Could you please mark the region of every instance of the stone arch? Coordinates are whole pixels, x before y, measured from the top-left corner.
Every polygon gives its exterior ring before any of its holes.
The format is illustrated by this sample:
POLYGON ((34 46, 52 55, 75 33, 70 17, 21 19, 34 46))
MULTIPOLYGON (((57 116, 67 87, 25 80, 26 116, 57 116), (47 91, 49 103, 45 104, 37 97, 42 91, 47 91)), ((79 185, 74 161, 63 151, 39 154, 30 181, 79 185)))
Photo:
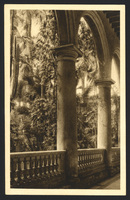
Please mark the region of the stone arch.
POLYGON ((120 48, 118 47, 116 47, 113 53, 114 56, 115 54, 120 62, 120 48))
POLYGON ((62 11, 60 10, 56 10, 55 13, 55 15, 57 23, 58 34, 60 42, 60 45, 73 44, 77 43, 76 42, 75 31, 75 27, 74 12, 70 10, 66 10, 62 11))
POLYGON ((118 67, 118 71, 119 81, 120 79, 120 48, 118 47, 116 48, 115 49, 113 53, 113 56, 118 67))
POLYGON ((112 66, 112 78, 115 82, 114 87, 115 87, 114 89, 116 92, 117 97, 118 95, 117 100, 116 108, 115 110, 117 114, 117 131, 118 143, 118 147, 120 147, 120 110, 118 106, 120 105, 120 48, 118 45, 116 48, 115 46, 115 50, 112 53, 112 61, 114 62, 114 66, 112 66), (113 71, 113 67, 115 68, 113 71), (115 75, 115 80, 114 78, 115 75))
POLYGON ((112 57, 113 58, 116 65, 116 72, 118 77, 119 83, 119 88, 120 86, 120 48, 118 47, 117 46, 113 52, 112 57))
POLYGON ((92 31, 94 38, 96 46, 98 58, 99 60, 99 78, 110 78, 111 72, 110 64, 111 60, 110 52, 109 51, 109 47, 108 43, 104 26, 102 21, 97 11, 85 11, 83 12, 82 12, 79 18, 79 22, 81 17, 85 17, 84 18, 87 22, 92 31))

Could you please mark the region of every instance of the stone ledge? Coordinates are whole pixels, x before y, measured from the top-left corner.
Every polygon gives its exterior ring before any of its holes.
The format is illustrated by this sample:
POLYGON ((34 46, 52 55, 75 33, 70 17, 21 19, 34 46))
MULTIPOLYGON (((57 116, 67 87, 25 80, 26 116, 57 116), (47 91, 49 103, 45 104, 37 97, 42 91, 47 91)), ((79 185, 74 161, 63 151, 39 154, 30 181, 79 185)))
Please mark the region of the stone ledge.
POLYGON ((104 79, 99 79, 95 80, 95 84, 101 86, 99 85, 104 86, 109 86, 115 83, 115 81, 111 79, 106 78, 104 79))

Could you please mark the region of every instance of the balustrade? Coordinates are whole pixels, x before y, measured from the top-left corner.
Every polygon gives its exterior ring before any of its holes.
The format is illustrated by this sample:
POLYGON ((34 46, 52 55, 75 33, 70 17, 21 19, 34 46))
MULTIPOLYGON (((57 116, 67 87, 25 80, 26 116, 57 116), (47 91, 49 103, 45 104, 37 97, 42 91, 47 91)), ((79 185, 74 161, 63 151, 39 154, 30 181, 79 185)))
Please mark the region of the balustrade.
MULTIPOLYGON (((37 152, 25 152, 11 153, 11 186, 14 187, 23 187, 28 184, 29 186, 33 181, 37 183, 41 181, 45 183, 50 180, 51 182, 53 177, 54 182, 57 182, 59 178, 65 180, 65 155, 66 151, 39 151, 37 152)), ((78 152, 78 169, 79 177, 81 178, 88 175, 96 173, 99 173, 106 169, 105 156, 105 149, 79 149, 78 152)), ((111 166, 113 167, 118 166, 119 169, 120 159, 120 148, 112 148, 111 151, 111 166)))
POLYGON ((11 185, 13 186, 17 186, 37 180, 42 180, 50 178, 55 176, 55 177, 60 175, 63 174, 64 174, 64 167, 65 155, 65 151, 40 151, 38 152, 25 152, 11 153, 11 185))
POLYGON ((118 147, 113 147, 111 150, 111 161, 113 165, 116 164, 114 165, 119 164, 120 164, 120 148, 118 147))
POLYGON ((79 173, 80 173, 85 170, 88 169, 92 168, 96 166, 104 163, 104 156, 105 150, 103 149, 79 149, 78 152, 78 167, 79 173))

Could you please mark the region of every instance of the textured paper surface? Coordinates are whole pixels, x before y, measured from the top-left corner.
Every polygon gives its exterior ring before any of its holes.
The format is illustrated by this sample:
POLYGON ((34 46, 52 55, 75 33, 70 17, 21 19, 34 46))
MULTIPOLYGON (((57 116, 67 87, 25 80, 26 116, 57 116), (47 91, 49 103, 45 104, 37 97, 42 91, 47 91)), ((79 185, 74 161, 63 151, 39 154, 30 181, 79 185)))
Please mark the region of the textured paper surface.
POLYGON ((5 193, 9 195, 15 195, 13 194, 20 195, 125 195, 126 193, 126 125, 125 100, 126 102, 125 85, 125 70, 126 66, 125 59, 125 5, 92 5, 88 4, 82 5, 60 5, 34 4, 36 5, 30 4, 10 4, 4 6, 4 33, 5 39, 4 43, 5 61, 5 193), (102 11, 103 10, 108 10, 112 11, 120 10, 120 99, 121 104, 120 117, 121 127, 120 135, 121 161, 120 184, 120 190, 88 189, 14 189, 10 188, 10 9, 24 9, 37 10, 35 9, 41 10, 45 9, 46 10, 98 10, 102 11))

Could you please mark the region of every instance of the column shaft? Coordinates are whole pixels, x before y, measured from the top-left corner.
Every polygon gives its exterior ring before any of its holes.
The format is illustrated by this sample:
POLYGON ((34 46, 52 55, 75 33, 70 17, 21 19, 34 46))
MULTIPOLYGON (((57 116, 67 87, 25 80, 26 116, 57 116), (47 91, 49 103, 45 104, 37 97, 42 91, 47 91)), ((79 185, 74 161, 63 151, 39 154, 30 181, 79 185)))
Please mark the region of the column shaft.
POLYGON ((118 147, 120 147, 120 109, 119 107, 118 120, 118 147))
POLYGON ((75 65, 75 61, 78 56, 78 54, 76 50, 71 46, 65 47, 67 46, 57 49, 56 49, 58 57, 57 79, 57 150, 66 150, 66 171, 68 179, 72 179, 77 177, 78 175, 78 163, 77 144, 77 140, 76 113, 76 92, 75 65))
POLYGON ((109 149, 111 146, 111 109, 110 92, 110 87, 106 87, 100 86, 99 89, 98 111, 98 140, 97 142, 98 148, 104 148, 109 149))
POLYGON ((111 149, 111 142, 112 144, 111 137, 111 84, 114 83, 112 80, 97 80, 96 83, 98 86, 99 91, 98 98, 98 129, 97 146, 98 148, 102 148, 106 149, 107 153, 107 162, 110 163, 111 159, 110 151, 111 149))

